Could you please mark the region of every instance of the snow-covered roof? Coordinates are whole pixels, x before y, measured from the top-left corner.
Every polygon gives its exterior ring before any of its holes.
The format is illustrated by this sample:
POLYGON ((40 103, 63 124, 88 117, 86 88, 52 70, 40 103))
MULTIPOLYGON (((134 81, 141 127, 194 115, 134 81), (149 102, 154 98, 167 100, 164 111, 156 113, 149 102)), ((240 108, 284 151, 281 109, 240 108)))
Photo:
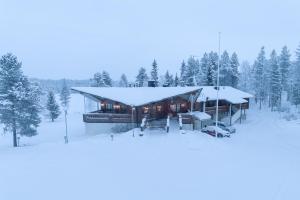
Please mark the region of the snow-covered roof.
MULTIPOLYGON (((248 101, 244 99, 246 98, 253 98, 253 95, 250 94, 234 88, 229 86, 220 86, 219 93, 219 99, 228 101, 229 102, 233 104, 245 103, 248 101)), ((207 101, 212 100, 216 100, 217 98, 217 91, 214 86, 204 86, 201 88, 203 88, 200 95, 197 100, 199 102, 207 101)))
POLYGON ((192 112, 189 113, 198 119, 201 120, 207 120, 211 119, 211 116, 208 114, 204 112, 196 111, 192 112))
POLYGON ((128 105, 133 106, 139 106, 163 100, 172 97, 189 93, 196 92, 200 92, 202 87, 129 87, 125 88, 119 87, 73 87, 72 90, 80 93, 87 96, 91 96, 108 99, 128 105))

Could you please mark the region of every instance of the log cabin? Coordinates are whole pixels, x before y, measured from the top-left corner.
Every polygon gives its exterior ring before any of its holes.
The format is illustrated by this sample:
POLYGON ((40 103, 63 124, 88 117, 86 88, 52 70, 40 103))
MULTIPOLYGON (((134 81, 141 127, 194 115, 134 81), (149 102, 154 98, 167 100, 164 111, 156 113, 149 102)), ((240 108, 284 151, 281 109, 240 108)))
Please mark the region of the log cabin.
MULTIPOLYGON (((195 87, 105 87, 73 87, 71 90, 84 96, 84 97, 97 102, 97 110, 83 114, 83 120, 88 134, 93 134, 105 132, 110 132, 116 127, 128 127, 124 130, 139 126, 143 123, 143 119, 146 119, 149 126, 156 126, 165 127, 167 118, 177 121, 179 116, 185 129, 200 129, 205 124, 211 123, 215 116, 216 108, 216 88, 212 86, 199 86, 195 87)), ((252 98, 252 95, 228 86, 219 87, 219 110, 220 116, 219 120, 228 120, 227 123, 231 124, 246 115, 245 110, 249 108, 249 98, 252 98)))

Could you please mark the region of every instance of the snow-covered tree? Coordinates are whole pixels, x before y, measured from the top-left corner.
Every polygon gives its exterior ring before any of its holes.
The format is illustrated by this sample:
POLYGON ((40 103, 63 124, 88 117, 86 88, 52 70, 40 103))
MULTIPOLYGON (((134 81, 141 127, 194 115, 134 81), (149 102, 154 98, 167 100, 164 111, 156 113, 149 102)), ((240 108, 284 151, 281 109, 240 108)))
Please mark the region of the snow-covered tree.
POLYGON ((174 80, 174 86, 176 87, 180 85, 180 83, 177 73, 176 74, 174 80))
POLYGON ((164 77, 164 81, 163 86, 168 87, 169 87, 173 86, 174 82, 173 76, 169 74, 169 71, 167 70, 164 77))
POLYGON ((230 86, 234 87, 235 89, 238 85, 239 77, 238 67, 239 69, 239 62, 237 54, 234 52, 231 57, 230 61, 231 75, 231 82, 230 86))
POLYGON ((193 86, 197 85, 197 81, 198 75, 200 68, 200 64, 198 60, 196 60, 192 55, 188 60, 187 64, 186 83, 189 86, 193 86))
POLYGON ((68 87, 66 82, 64 78, 63 82, 62 87, 60 94, 60 99, 62 107, 66 110, 68 109, 69 103, 71 97, 70 95, 70 91, 69 87, 68 87))
POLYGON ((222 55, 221 54, 220 67, 220 85, 225 86, 230 86, 232 82, 232 78, 231 75, 232 73, 231 68, 229 55, 227 51, 224 51, 222 55))
POLYGON ((128 82, 127 78, 125 74, 122 74, 119 82, 119 86, 122 87, 128 87, 128 82))
POLYGON ((253 67, 248 63, 250 62, 245 61, 243 62, 242 63, 240 69, 239 77, 239 81, 238 88, 239 88, 244 91, 250 92, 254 89, 253 85, 254 81, 253 75, 254 75, 253 71, 253 67))
POLYGON ((291 99, 293 104, 297 106, 300 104, 300 44, 296 51, 296 60, 294 64, 293 76, 292 87, 292 97, 291 99))
POLYGON ((21 68, 22 64, 18 62, 17 57, 9 53, 0 58, 0 122, 4 125, 6 130, 10 130, 13 135, 13 146, 16 147, 17 145, 17 132, 21 135, 30 136, 36 135, 37 133, 36 129, 41 121, 39 116, 40 106, 40 96, 41 92, 36 84, 31 84, 28 80, 23 74, 21 68))
POLYGON ((112 80, 108 72, 104 71, 102 73, 102 77, 105 87, 112 87, 112 80))
POLYGON ((267 61, 265 56, 265 52, 264 47, 262 47, 258 56, 254 64, 254 80, 255 96, 257 100, 258 100, 260 105, 260 110, 262 105, 262 102, 265 100, 266 96, 265 84, 264 73, 265 67, 266 69, 267 61))
POLYGON ((184 60, 183 60, 181 64, 180 71, 180 86, 183 87, 187 85, 187 67, 184 60))
POLYGON ((93 78, 92 81, 92 86, 95 87, 105 87, 105 84, 102 77, 102 73, 98 72, 96 73, 95 73, 93 78))
POLYGON ((271 77, 270 89, 271 89, 270 93, 270 97, 271 109, 273 112, 274 108, 275 107, 280 107, 281 89, 281 78, 279 66, 278 59, 277 55, 275 50, 273 50, 270 56, 271 77))
MULTIPOLYGON (((213 76, 211 75, 208 76, 209 70, 209 58, 207 53, 204 53, 203 57, 201 58, 200 65, 200 70, 202 74, 202 75, 201 79, 202 78, 200 86, 201 85, 206 86, 204 85, 209 85, 208 81, 209 83, 210 81, 208 79, 209 76, 213 76)), ((212 83, 212 80, 211 81, 212 83)))
POLYGON ((207 79, 207 85, 211 86, 216 85, 217 81, 217 76, 218 60, 218 54, 214 52, 210 52, 208 58, 209 56, 209 63, 207 73, 206 75, 207 79))
POLYGON ((142 67, 139 69, 138 75, 136 77, 136 83, 137 83, 139 87, 143 87, 147 85, 148 77, 146 71, 146 69, 142 67))
POLYGON ((289 71, 291 64, 290 58, 291 56, 287 47, 288 46, 284 46, 281 51, 281 53, 279 59, 279 63, 281 75, 281 83, 283 90, 287 91, 288 89, 288 79, 289 71))
POLYGON ((158 66, 156 61, 155 58, 152 64, 151 76, 151 80, 154 81, 155 85, 155 87, 157 87, 159 82, 158 73, 158 66))
POLYGON ((46 108, 47 108, 49 116, 52 121, 52 122, 56 119, 57 119, 60 114, 60 111, 58 103, 56 101, 55 96, 53 92, 54 91, 50 91, 48 92, 47 101, 46 108))

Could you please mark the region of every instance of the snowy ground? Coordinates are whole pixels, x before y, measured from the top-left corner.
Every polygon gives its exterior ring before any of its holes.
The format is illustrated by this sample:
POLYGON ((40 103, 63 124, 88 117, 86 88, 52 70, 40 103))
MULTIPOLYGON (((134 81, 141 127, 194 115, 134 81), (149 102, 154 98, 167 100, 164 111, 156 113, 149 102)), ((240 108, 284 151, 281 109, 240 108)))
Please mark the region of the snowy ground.
POLYGON ((156 131, 147 131, 144 137, 132 137, 132 132, 116 135, 112 142, 109 135, 85 136, 82 120, 83 100, 77 95, 73 95, 69 118, 70 142, 67 146, 63 143, 64 127, 63 118, 54 123, 44 120, 39 130, 40 134, 33 138, 22 139, 21 144, 26 146, 19 148, 11 148, 11 135, 0 136, 0 200, 10 200, 23 199, 27 200, 80 199, 128 199, 132 200, 185 199, 205 199, 252 200, 256 199, 271 200, 285 199, 292 200, 300 199, 300 126, 299 121, 286 121, 280 118, 278 114, 253 109, 249 112, 247 121, 240 125, 236 125, 237 132, 232 138, 217 139, 199 132, 189 132, 181 135, 177 129, 168 133, 156 131))

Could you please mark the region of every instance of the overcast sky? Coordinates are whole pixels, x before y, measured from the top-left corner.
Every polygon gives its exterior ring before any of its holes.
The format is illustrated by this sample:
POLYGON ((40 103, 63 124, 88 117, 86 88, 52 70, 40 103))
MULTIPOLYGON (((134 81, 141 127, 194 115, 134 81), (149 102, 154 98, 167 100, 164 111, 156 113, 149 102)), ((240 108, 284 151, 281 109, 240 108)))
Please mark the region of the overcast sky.
POLYGON ((235 0, 220 1, 208 0, 204 1, 198 0, 167 1, 159 0, 144 1, 140 0, 75 1, 51 0, 47 1, 19 0, 0 0, 0 53, 12 52, 22 61, 25 74, 32 77, 47 78, 67 78, 82 79, 91 77, 94 72, 106 70, 116 79, 124 72, 131 78, 135 76, 139 67, 144 67, 150 70, 152 61, 156 58, 160 68, 160 73, 164 73, 168 69, 173 73, 178 71, 181 61, 191 55, 202 55, 205 51, 218 50, 218 32, 222 31, 222 50, 227 49, 231 54, 234 50, 238 53, 240 60, 248 60, 252 62, 262 45, 266 46, 268 54, 273 48, 279 51, 283 45, 287 45, 293 54, 300 41, 300 0, 290 0, 251 0, 247 1, 235 0))

